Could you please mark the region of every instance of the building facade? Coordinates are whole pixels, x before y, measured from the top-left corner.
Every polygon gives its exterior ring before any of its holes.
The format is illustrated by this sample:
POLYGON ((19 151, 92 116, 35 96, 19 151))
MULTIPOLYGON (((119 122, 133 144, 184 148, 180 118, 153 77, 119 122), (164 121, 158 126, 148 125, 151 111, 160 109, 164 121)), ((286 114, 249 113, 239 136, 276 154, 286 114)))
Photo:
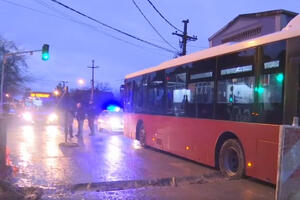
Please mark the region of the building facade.
POLYGON ((296 13, 285 10, 271 10, 273 11, 268 11, 256 13, 244 14, 238 16, 209 38, 209 46, 211 47, 223 44, 229 42, 238 42, 246 40, 268 34, 278 31, 282 30, 288 23, 292 19, 298 14, 296 13))

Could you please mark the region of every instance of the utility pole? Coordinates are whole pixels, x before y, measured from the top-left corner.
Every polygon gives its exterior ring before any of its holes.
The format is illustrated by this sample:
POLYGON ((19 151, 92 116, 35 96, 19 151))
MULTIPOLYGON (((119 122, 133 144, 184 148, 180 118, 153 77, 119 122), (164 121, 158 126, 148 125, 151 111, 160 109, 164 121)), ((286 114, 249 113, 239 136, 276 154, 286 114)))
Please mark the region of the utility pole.
POLYGON ((92 66, 87 68, 91 68, 92 70, 92 77, 91 81, 92 85, 91 92, 91 98, 90 99, 93 103, 94 99, 94 69, 96 68, 100 68, 98 66, 94 66, 94 60, 92 60, 92 66))
POLYGON ((62 88, 65 89, 66 85, 68 82, 69 81, 63 81, 65 80, 59 82, 62 83, 62 88))
POLYGON ((182 40, 180 42, 180 46, 182 50, 182 52, 178 55, 182 56, 186 55, 186 46, 188 41, 195 41, 197 40, 197 36, 191 36, 187 35, 187 25, 189 22, 188 18, 187 20, 183 20, 182 22, 184 23, 184 30, 182 34, 179 34, 176 30, 176 32, 171 34, 176 35, 182 38, 182 40))

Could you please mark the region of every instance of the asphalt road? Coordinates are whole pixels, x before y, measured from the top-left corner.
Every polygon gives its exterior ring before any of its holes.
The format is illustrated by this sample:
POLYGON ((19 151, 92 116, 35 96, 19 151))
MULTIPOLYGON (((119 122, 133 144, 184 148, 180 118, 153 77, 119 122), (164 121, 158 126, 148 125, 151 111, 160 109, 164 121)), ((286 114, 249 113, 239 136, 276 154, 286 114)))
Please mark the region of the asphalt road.
POLYGON ((98 133, 94 136, 89 136, 86 124, 82 141, 76 137, 69 141, 75 145, 64 145, 64 135, 62 129, 58 126, 46 126, 16 125, 12 124, 8 130, 8 143, 9 155, 11 163, 16 169, 12 180, 16 185, 24 187, 39 187, 44 189, 43 199, 144 199, 228 199, 232 200, 237 199, 253 200, 258 199, 274 200, 275 190, 273 186, 248 178, 237 180, 229 180, 221 175, 215 169, 193 162, 150 148, 142 148, 138 142, 125 137, 120 133, 98 133))

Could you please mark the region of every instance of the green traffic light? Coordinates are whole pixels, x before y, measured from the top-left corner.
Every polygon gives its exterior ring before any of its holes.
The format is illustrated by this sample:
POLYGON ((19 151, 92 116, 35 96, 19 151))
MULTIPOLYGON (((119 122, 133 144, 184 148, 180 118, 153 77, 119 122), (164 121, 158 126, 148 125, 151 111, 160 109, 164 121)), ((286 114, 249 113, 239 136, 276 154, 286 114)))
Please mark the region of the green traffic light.
POLYGON ((49 59, 49 54, 46 54, 46 53, 42 55, 42 60, 46 60, 45 61, 49 59))
POLYGON ((283 82, 284 78, 284 77, 283 73, 280 73, 276 75, 276 80, 279 82, 283 82))
POLYGON ((48 44, 44 44, 42 48, 42 60, 44 60, 45 61, 49 59, 49 45, 48 44))
POLYGON ((257 87, 256 86, 254 90, 256 91, 254 92, 259 92, 257 93, 262 94, 264 92, 264 88, 261 86, 257 87))

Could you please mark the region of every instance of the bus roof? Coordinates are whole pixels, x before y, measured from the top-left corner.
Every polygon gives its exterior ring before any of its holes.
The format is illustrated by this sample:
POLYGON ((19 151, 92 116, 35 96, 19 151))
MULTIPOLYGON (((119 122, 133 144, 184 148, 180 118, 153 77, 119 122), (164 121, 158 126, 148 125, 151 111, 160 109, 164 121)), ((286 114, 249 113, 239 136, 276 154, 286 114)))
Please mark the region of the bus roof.
POLYGON ((278 32, 277 32, 259 37, 244 41, 236 43, 237 42, 229 42, 219 46, 213 47, 207 49, 174 59, 164 62, 157 66, 149 68, 133 73, 129 74, 125 77, 126 79, 131 78, 145 74, 161 70, 166 69, 177 66, 200 60, 217 56, 234 52, 253 47, 281 40, 295 37, 300 36, 300 15, 298 15, 292 19, 285 28, 278 32))

